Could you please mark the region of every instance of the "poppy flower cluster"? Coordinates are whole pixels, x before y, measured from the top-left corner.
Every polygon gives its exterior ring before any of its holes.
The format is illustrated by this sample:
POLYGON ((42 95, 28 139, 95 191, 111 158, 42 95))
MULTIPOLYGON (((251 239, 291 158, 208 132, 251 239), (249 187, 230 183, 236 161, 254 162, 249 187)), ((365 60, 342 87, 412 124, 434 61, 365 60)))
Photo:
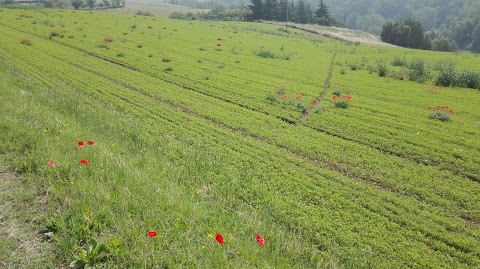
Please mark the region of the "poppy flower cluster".
MULTIPOLYGON (((225 243, 224 239, 222 235, 218 233, 216 233, 215 238, 218 244, 222 245, 225 243)), ((264 239, 261 235, 257 233, 256 236, 256 240, 260 245, 264 245, 265 244, 265 240, 264 239)), ((148 237, 153 237, 157 236, 157 232, 153 230, 150 230, 146 232, 148 237)), ((212 238, 213 236, 214 235, 208 234, 208 238, 212 238)))
POLYGON ((348 95, 334 95, 331 97, 335 100, 340 99, 344 99, 350 101, 352 100, 352 96, 348 95))
MULTIPOLYGON (((80 148, 84 147, 85 144, 85 142, 83 141, 78 141, 77 143, 77 147, 80 148)), ((56 167, 56 163, 52 160, 47 163, 48 166, 54 168, 56 167)), ((88 165, 89 163, 89 161, 85 159, 81 159, 79 162, 84 165, 88 165)), ((86 142, 86 144, 89 146, 93 146, 94 144, 94 142, 90 140, 86 142)))
POLYGON ((443 89, 442 87, 434 86, 425 86, 424 85, 423 90, 428 91, 434 93, 438 91, 442 91, 443 89))
POLYGON ((428 107, 428 111, 429 110, 434 113, 440 111, 448 112, 451 116, 455 115, 455 111, 454 113, 453 109, 449 108, 449 106, 437 106, 436 108, 432 107, 428 107))

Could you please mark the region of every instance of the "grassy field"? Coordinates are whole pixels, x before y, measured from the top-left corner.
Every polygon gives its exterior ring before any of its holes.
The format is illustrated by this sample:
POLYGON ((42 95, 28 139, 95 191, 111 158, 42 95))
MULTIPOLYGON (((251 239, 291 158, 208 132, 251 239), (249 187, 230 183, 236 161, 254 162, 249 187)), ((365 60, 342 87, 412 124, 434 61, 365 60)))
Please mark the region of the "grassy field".
POLYGON ((125 8, 119 8, 108 10, 102 10, 101 12, 107 11, 108 12, 124 14, 135 14, 139 11, 146 12, 150 12, 153 16, 162 17, 169 17, 172 13, 177 12, 187 13, 192 12, 190 13, 208 12, 208 9, 194 9, 186 7, 177 6, 171 5, 161 4, 153 2, 147 2, 137 1, 139 2, 131 1, 127 1, 125 8))
MULTIPOLYGON (((52 250, 39 251, 39 258, 24 267, 42 267, 97 264, 112 268, 476 268, 480 265, 480 106, 480 91, 476 89, 433 86, 441 66, 456 64, 458 70, 480 71, 478 55, 430 52, 342 42, 294 29, 286 33, 280 26, 237 22, 196 22, 107 13, 57 10, 0 10, 1 122, 0 152, 5 166, 1 173, 15 186, 32 190, 25 200, 13 199, 13 204, 25 203, 31 206, 3 219, 21 227, 17 220, 32 216, 33 224, 26 232, 38 229, 52 250), (415 60, 424 63, 429 74, 421 83, 409 80, 415 60), (216 233, 223 235, 224 245, 215 240, 216 233), (256 241, 257 233, 266 240, 263 246, 256 241), (147 231, 155 231, 157 236, 147 237, 147 231), (433 119, 438 113, 445 121, 433 119)), ((22 249, 2 225, 1 249, 11 257, 18 257, 22 249)), ((18 265, 18 258, 4 259, 6 267, 18 265)), ((13 187, 6 188, 2 193, 12 192, 13 187)))

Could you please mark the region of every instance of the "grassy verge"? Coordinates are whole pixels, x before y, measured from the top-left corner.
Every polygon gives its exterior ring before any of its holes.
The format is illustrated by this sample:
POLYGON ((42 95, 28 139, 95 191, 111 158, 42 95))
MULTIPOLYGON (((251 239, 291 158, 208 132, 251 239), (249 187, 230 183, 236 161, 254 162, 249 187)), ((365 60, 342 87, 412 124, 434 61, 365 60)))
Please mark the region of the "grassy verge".
MULTIPOLYGON (((8 166, 4 172, 20 174, 24 181, 21 185, 30 190, 17 197, 13 203, 17 206, 24 198, 29 203, 39 205, 35 199, 45 199, 41 214, 34 210, 29 213, 21 211, 7 218, 13 221, 36 220, 23 234, 31 238, 40 231, 51 241, 45 249, 54 248, 56 255, 40 251, 38 260, 20 261, 12 254, 7 266, 32 268, 47 267, 54 263, 64 265, 74 262, 82 266, 103 262, 112 267, 196 266, 221 268, 244 265, 266 267, 270 266, 295 268, 302 264, 319 262, 318 253, 294 231, 280 227, 274 220, 243 202, 233 200, 228 189, 221 189, 201 182, 223 181, 231 179, 239 171, 234 171, 206 147, 185 138, 159 133, 159 138, 144 137, 136 131, 143 125, 141 120, 78 95, 67 87, 43 87, 2 61, 2 102, 6 104, 2 109, 2 153, 8 166), (267 241, 264 247, 255 242, 255 233, 261 233, 267 241), (78 139, 95 141, 93 146, 76 147, 78 139), (220 246, 210 235, 223 234, 226 243, 220 246), (154 239, 146 236, 148 230, 156 230, 158 234, 154 239), (81 159, 89 160, 89 165, 80 164, 81 159), (100 246, 99 253, 88 252, 100 246), (48 165, 49 161, 55 162, 55 168, 48 165)), ((6 253, 15 252, 18 246, 7 240, 2 246, 6 253)), ((249 177, 249 172, 244 170, 242 178, 249 177)))

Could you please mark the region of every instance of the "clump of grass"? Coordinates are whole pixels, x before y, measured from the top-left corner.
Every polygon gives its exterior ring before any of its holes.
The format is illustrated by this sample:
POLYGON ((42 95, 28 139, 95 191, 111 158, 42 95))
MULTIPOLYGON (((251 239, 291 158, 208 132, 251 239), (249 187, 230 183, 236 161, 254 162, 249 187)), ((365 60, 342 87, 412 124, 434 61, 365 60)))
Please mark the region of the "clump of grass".
POLYGON ((479 72, 466 70, 459 74, 458 79, 458 85, 462 87, 470 88, 475 89, 480 89, 480 74, 479 72))
POLYGON ((105 42, 109 42, 109 43, 114 41, 114 39, 110 36, 105 36, 103 40, 105 42))
POLYGON ((30 38, 28 37, 23 37, 20 39, 20 43, 27 46, 31 46, 32 44, 32 42, 30 38))
POLYGON ((336 108, 340 108, 344 109, 348 108, 352 99, 352 96, 348 95, 333 95, 333 99, 334 107, 336 108))
POLYGON ((361 68, 360 64, 359 64, 355 62, 351 62, 353 63, 349 63, 348 65, 350 68, 350 70, 355 71, 360 69, 361 68))
POLYGON ((397 56, 393 58, 392 62, 392 66, 397 66, 401 67, 403 66, 407 66, 407 61, 405 57, 401 57, 397 56))
POLYGON ((277 57, 275 53, 272 50, 264 48, 265 47, 260 47, 254 51, 255 55, 256 55, 263 58, 275 58, 277 57))
POLYGON ((436 79, 435 84, 441 86, 452 86, 457 85, 458 75, 458 73, 455 67, 456 66, 449 65, 447 66, 446 66, 441 69, 440 70, 436 79))
POLYGON ((341 68, 340 72, 342 75, 346 74, 346 72, 345 68, 341 68))
POLYGON ((173 71, 173 68, 170 66, 169 66, 163 69, 165 70, 162 71, 166 72, 170 72, 173 71))
POLYGON ((199 47, 199 50, 202 51, 207 51, 207 48, 203 47, 199 47))
POLYGON ((119 52, 118 52, 116 56, 119 57, 125 57, 125 53, 121 51, 119 52))
POLYGON ((428 107, 430 111, 429 118, 432 119, 438 120, 443 122, 450 121, 450 117, 454 115, 455 114, 454 111, 447 106, 438 106, 435 108, 428 107))
POLYGON ((380 77, 386 77, 389 71, 387 64, 383 61, 378 61, 377 66, 378 64, 378 73, 380 77))
POLYGON ((171 58, 169 57, 162 57, 162 62, 171 62, 171 58))
POLYGON ((50 34, 50 38, 58 36, 57 37, 63 38, 66 32, 66 31, 58 29, 55 29, 51 31, 50 34))
POLYGON ((427 66, 424 60, 416 58, 417 59, 413 59, 409 66, 409 70, 408 73, 410 80, 422 83, 426 81, 429 77, 429 71, 427 66))
POLYGON ((143 44, 139 44, 138 43, 137 48, 143 48, 143 44))

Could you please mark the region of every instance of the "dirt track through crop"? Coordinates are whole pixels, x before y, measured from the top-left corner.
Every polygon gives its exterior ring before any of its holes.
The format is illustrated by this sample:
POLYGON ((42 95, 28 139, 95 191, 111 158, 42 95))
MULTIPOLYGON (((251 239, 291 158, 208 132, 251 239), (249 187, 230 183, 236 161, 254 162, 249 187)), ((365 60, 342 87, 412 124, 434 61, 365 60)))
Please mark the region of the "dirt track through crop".
POLYGON ((313 109, 319 105, 324 98, 330 88, 331 83, 331 79, 333 75, 333 72, 335 60, 337 52, 337 48, 335 48, 335 50, 331 60, 331 63, 329 68, 329 72, 326 80, 323 86, 323 90, 320 94, 314 101, 316 101, 316 102, 312 108, 306 110, 302 115, 299 122, 303 122, 307 120, 311 113, 313 109))

